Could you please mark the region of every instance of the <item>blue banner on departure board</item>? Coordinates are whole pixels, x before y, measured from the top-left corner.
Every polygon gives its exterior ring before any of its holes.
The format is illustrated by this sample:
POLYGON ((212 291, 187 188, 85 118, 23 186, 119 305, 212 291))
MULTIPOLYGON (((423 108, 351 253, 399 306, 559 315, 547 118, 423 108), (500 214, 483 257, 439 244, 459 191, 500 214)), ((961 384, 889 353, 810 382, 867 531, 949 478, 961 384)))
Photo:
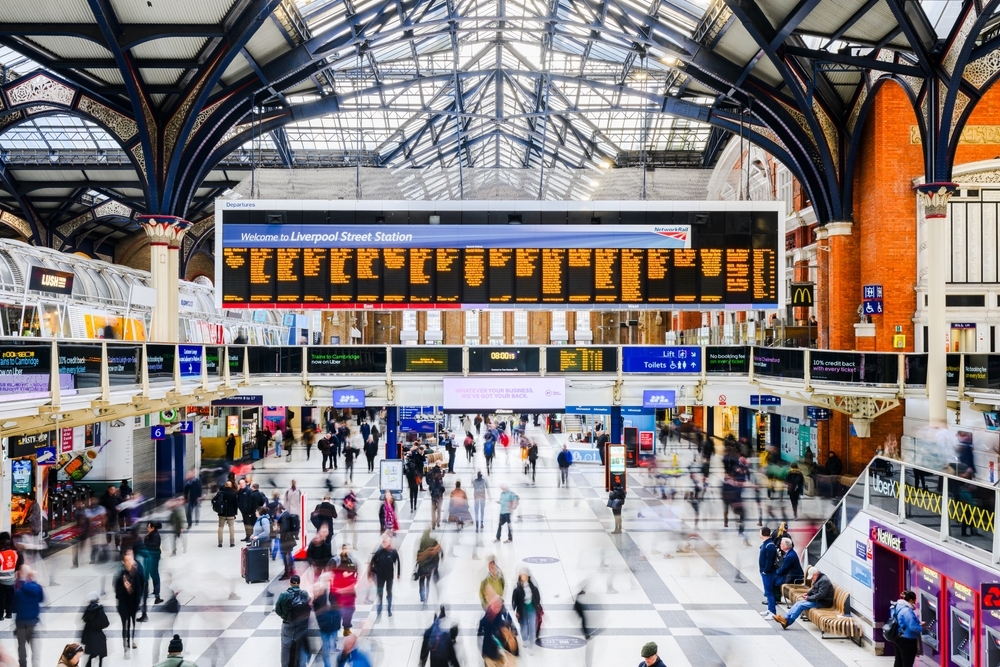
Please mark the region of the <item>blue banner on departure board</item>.
MULTIPOLYGON (((400 428, 401 432, 433 433, 435 430, 435 410, 434 406, 399 406, 400 428)), ((438 408, 438 413, 443 412, 443 408, 438 408)))
POLYGON ((702 355, 701 348, 696 346, 641 346, 637 347, 622 347, 622 371, 628 373, 701 373, 702 355))

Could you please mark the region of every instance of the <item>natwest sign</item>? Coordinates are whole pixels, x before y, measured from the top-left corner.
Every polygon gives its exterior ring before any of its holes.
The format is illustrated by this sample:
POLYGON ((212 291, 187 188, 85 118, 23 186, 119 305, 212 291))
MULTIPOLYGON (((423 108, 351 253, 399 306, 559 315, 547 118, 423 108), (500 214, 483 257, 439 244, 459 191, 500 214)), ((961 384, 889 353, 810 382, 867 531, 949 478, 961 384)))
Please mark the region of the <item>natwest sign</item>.
POLYGON ((885 529, 873 524, 870 530, 870 538, 872 542, 888 548, 898 552, 905 552, 905 538, 897 535, 885 529))

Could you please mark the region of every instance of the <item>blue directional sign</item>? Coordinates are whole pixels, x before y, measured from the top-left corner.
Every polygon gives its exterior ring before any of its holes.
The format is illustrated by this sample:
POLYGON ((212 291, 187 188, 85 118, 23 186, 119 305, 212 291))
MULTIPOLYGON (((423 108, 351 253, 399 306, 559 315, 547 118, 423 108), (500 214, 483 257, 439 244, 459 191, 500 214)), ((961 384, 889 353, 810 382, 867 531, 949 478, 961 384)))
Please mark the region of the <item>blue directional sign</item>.
POLYGON ((194 421, 180 421, 180 433, 185 434, 194 434, 194 421))
POLYGON ((807 417, 815 421, 828 421, 831 417, 831 413, 829 409, 810 406, 806 408, 807 413, 807 417))
POLYGON ((48 446, 35 449, 36 457, 36 464, 39 466, 46 466, 53 465, 57 463, 56 449, 55 446, 48 446))
POLYGON ((750 402, 751 406, 776 406, 781 405, 781 400, 780 396, 760 395, 755 394, 750 396, 750 402))
POLYGON ((166 440, 166 427, 162 425, 151 426, 150 435, 152 440, 166 440))
POLYGON ((638 346, 623 348, 622 371, 628 373, 701 373, 701 348, 696 346, 638 346))
POLYGON ((675 390, 643 390, 643 408, 660 408, 662 409, 675 407, 675 390))
POLYGON ((863 300, 883 300, 883 289, 882 285, 863 285, 863 300))
POLYGON ((349 408, 365 408, 365 394, 364 390, 333 390, 333 407, 338 409, 349 408))
POLYGON ((883 300, 865 300, 863 303, 863 313, 866 315, 879 315, 883 314, 883 300))
POLYGON ((182 378, 201 377, 202 351, 202 346, 196 346, 180 345, 178 348, 181 376, 182 378))

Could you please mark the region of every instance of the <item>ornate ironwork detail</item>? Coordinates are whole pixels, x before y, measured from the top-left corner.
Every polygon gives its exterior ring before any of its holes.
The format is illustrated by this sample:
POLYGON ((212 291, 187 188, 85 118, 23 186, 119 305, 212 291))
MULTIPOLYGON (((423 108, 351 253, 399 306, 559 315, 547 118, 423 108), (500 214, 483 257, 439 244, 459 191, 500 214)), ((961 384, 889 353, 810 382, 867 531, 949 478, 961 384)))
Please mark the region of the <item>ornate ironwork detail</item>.
POLYGON ((188 119, 191 109, 204 85, 209 73, 205 72, 194 86, 189 94, 168 122, 164 131, 164 162, 169 163, 176 148, 183 124, 188 119))
MULTIPOLYGON (((958 92, 957 95, 951 117, 951 122, 949 134, 949 140, 953 137, 958 123, 970 101, 970 100, 963 92, 958 92)), ((965 139, 965 133, 963 130, 960 140, 965 139)))
POLYGON ((214 112, 227 98, 223 98, 198 113, 196 117, 190 135, 185 143, 185 147, 189 143, 190 137, 195 135, 202 126, 214 112))
POLYGON ((76 108, 98 120, 112 131, 121 141, 126 142, 138 134, 138 125, 134 120, 82 94, 76 108))
POLYGON ((974 61, 967 64, 963 72, 963 78, 980 90, 1000 71, 1000 51, 995 50, 990 52, 986 55, 974 61))
POLYGON ((147 166, 145 162, 144 151, 143 147, 141 143, 138 143, 131 148, 131 152, 135 158, 144 176, 148 182, 147 166))
MULTIPOLYGON (((151 161, 155 165, 157 161, 157 143, 156 139, 158 126, 145 94, 142 93, 142 83, 136 80, 137 89, 140 91, 138 95, 142 106, 143 114, 149 134, 151 147, 151 161)), ((142 170, 148 181, 151 181, 150 176, 147 172, 147 167, 143 162, 142 170)), ((140 147, 140 154, 144 153, 140 147)), ((130 72, 129 76, 135 77, 130 72)), ((133 147, 133 153, 135 156, 135 150, 133 147)), ((155 180, 155 173, 153 177, 155 180)))
POLYGON ((818 148, 818 142, 810 128, 804 114, 783 102, 780 102, 781 106, 789 113, 806 134, 812 141, 814 145, 818 148))
POLYGON ((113 263, 113 257, 109 255, 101 253, 95 252, 94 254, 96 258, 108 263, 113 263))
POLYGON ((958 179, 961 183, 988 184, 996 184, 1000 183, 1000 169, 996 169, 992 170, 989 170, 977 172, 962 176, 958 179))
POLYGON ((2 211, 0 214, 0 222, 4 223, 19 232, 25 238, 30 240, 33 236, 31 229, 31 225, 25 220, 7 211, 2 211))
POLYGON ((0 131, 7 127, 12 125, 18 122, 24 118, 24 115, 22 111, 15 111, 0 118, 0 131))
POLYGON ((33 115, 62 110, 58 107, 47 105, 33 105, 35 106, 25 107, 23 111, 29 116, 33 115))
POLYGON ((133 209, 115 200, 109 200, 95 207, 94 212, 97 217, 114 216, 118 216, 127 218, 131 217, 133 213, 133 209))
POLYGON ((862 86, 855 104, 848 118, 847 125, 849 132, 853 134, 862 109, 863 109, 869 93, 869 87, 866 85, 862 86))
POLYGON ((190 235, 194 237, 200 237, 201 235, 215 226, 215 215, 212 214, 202 219, 193 225, 189 231, 190 235))
POLYGON ((839 145, 836 126, 819 103, 814 98, 813 103, 813 111, 819 123, 829 149, 834 167, 835 172, 839 179, 839 145))
POLYGON ((946 54, 942 62, 943 66, 949 75, 953 74, 963 47, 968 39, 974 25, 978 18, 977 14, 973 9, 967 12, 961 28, 950 45, 946 54))
POLYGON ((43 74, 39 74, 19 84, 13 86, 7 90, 7 98, 12 107, 33 102, 49 102, 65 107, 71 107, 75 93, 74 89, 43 74))
POLYGON ((67 237, 84 225, 94 219, 93 212, 87 211, 66 223, 58 227, 57 230, 61 235, 67 237))
POLYGON ((924 84, 924 80, 918 77, 902 75, 899 78, 907 84, 914 98, 920 97, 919 96, 924 84))

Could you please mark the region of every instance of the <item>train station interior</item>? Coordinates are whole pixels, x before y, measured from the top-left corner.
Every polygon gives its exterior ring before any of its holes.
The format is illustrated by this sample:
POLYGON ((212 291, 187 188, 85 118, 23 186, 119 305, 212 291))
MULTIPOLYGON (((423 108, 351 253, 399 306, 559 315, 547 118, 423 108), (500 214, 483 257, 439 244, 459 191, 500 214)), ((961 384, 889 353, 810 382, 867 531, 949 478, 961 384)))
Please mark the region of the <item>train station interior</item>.
POLYGON ((0 0, 0 667, 58 665, 355 667, 550 664, 721 667, 1000 667, 1000 490, 1000 88, 999 0, 296 0, 0 0))

